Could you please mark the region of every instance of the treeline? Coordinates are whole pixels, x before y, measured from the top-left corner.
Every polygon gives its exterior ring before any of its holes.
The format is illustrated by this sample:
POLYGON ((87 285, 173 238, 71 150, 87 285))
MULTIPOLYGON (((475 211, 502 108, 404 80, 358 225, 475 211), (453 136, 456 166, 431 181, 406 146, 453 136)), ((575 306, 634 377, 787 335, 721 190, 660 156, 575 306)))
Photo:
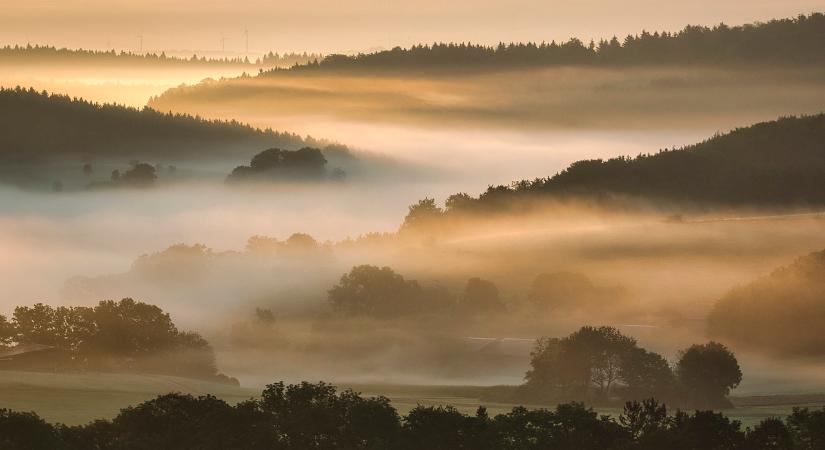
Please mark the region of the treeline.
POLYGON ((483 406, 472 416, 448 406, 418 406, 402 417, 385 397, 366 398, 350 390, 339 392, 330 384, 305 382, 297 385, 271 384, 265 388, 260 397, 232 406, 215 397, 168 394, 122 410, 113 420, 99 420, 84 426, 50 425, 33 413, 0 410, 0 448, 22 450, 155 449, 198 450, 224 449, 343 450, 363 449, 382 450, 537 450, 541 449, 576 450, 768 450, 820 450, 825 442, 825 410, 796 409, 784 420, 776 418, 765 419, 753 428, 743 429, 740 422, 711 411, 672 412, 654 400, 627 403, 618 419, 604 416, 578 403, 561 404, 553 409, 530 410, 521 406, 492 418, 483 406))
POLYGON ((731 290, 716 302, 708 318, 708 332, 710 336, 730 342, 742 347, 786 357, 821 357, 825 352, 825 331, 822 327, 825 319, 825 251, 820 251, 800 258, 792 264, 777 269, 770 274, 731 290))
POLYGON ((63 95, 49 94, 19 87, 14 89, 0 89, 0 161, 8 163, 35 163, 58 160, 69 161, 102 159, 129 160, 148 157, 172 160, 194 157, 235 157, 273 146, 286 148, 317 147, 324 144, 310 137, 302 137, 296 134, 257 129, 235 121, 206 120, 196 116, 158 112, 149 108, 138 109, 112 104, 99 104, 63 95))
POLYGON ((390 50, 351 56, 338 54, 326 56, 323 60, 292 68, 298 70, 403 69, 408 70, 442 68, 463 69, 474 68, 506 69, 511 68, 576 65, 591 66, 649 65, 654 64, 705 65, 820 65, 825 63, 825 49, 821 44, 825 38, 825 14, 815 13, 794 18, 731 27, 724 24, 712 27, 688 26, 678 32, 644 32, 640 34, 586 43, 576 38, 560 43, 501 43, 496 46, 475 45, 468 43, 437 43, 430 45, 417 45, 406 49, 397 47, 390 50))
POLYGON ((252 61, 246 56, 229 57, 217 58, 193 55, 187 58, 168 55, 164 52, 158 53, 139 53, 110 50, 105 51, 84 49, 57 48, 53 46, 29 44, 25 46, 19 45, 7 45, 0 48, 0 65, 7 63, 45 62, 51 64, 93 64, 98 63, 127 65, 132 64, 163 66, 189 66, 193 65, 216 66, 228 66, 253 69, 258 68, 268 68, 287 67, 299 64, 305 64, 322 59, 324 55, 304 52, 275 53, 271 51, 252 61))
POLYGON ((197 333, 178 330, 169 315, 156 306, 126 298, 119 301, 106 300, 93 307, 54 307, 38 303, 31 307, 16 307, 10 320, 0 314, 0 350, 10 350, 0 365, 0 369, 67 371, 118 371, 169 374, 237 384, 237 380, 218 373, 213 349, 207 341, 197 333))
POLYGON ((778 206, 785 207, 819 205, 825 204, 825 113, 813 116, 789 117, 741 128, 686 147, 630 157, 578 161, 554 176, 514 182, 510 185, 491 186, 476 198, 463 193, 450 196, 442 208, 432 199, 425 199, 411 206, 402 226, 402 231, 435 229, 451 217, 467 213, 506 212, 516 210, 535 200, 590 200, 608 204, 624 199, 640 199, 680 206, 778 206))
POLYGON ((303 65, 321 60, 325 57, 320 53, 309 53, 305 52, 299 53, 292 52, 288 53, 279 53, 271 51, 262 56, 256 64, 262 65, 266 67, 289 67, 297 65, 303 65))

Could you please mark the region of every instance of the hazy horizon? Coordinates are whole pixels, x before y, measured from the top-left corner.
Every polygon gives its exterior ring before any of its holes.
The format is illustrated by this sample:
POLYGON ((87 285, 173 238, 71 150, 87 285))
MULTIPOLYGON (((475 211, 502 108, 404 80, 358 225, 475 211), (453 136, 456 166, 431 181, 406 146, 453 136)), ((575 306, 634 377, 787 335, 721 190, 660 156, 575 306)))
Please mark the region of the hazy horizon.
POLYGON ((722 2, 707 0, 679 3, 663 8, 654 0, 634 0, 619 3, 601 0, 572 1, 558 0, 547 2, 535 0, 501 3, 463 0, 446 4, 432 0, 420 2, 380 2, 364 0, 343 3, 326 0, 314 0, 300 3, 245 0, 231 2, 224 0, 167 2, 154 0, 136 2, 91 0, 39 0, 5 5, 0 21, 0 43, 10 45, 27 43, 102 50, 141 51, 141 37, 143 51, 238 56, 246 53, 246 29, 249 33, 249 53, 253 55, 270 51, 289 52, 349 53, 440 41, 471 42, 491 45, 503 41, 558 41, 576 37, 584 41, 649 31, 679 31, 687 24, 712 26, 722 22, 732 25, 792 17, 821 10, 822 3, 815 0, 741 0, 722 2))

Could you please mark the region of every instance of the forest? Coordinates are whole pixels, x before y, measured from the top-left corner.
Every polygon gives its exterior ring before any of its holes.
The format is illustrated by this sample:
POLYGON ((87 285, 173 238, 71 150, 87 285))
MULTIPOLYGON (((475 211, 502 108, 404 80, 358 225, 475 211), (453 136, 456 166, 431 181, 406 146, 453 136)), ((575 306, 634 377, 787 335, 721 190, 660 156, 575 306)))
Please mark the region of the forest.
MULTIPOLYGON (((436 43, 354 55, 332 54, 321 60, 294 67, 289 70, 316 71, 362 70, 390 70, 465 69, 474 68, 503 70, 524 67, 571 66, 622 66, 672 64, 685 65, 816 65, 825 63, 825 51, 820 44, 825 38, 825 14, 815 13, 791 19, 783 19, 732 27, 723 23, 713 27, 701 26, 688 26, 677 32, 643 32, 620 39, 615 36, 608 40, 586 43, 576 38, 560 43, 501 43, 496 46, 487 46, 468 43, 436 43)), ((265 73, 278 74, 278 70, 265 73)))

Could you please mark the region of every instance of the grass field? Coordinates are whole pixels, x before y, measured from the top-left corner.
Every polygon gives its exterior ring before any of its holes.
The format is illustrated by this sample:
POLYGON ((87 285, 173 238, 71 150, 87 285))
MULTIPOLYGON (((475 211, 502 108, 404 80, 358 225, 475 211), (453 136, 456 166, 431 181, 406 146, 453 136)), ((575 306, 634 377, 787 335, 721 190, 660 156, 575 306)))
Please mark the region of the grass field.
MULTIPOLYGON (((84 424, 96 419, 114 417, 121 409, 169 392, 177 392, 198 395, 212 394, 233 404, 256 396, 260 393, 260 388, 235 387, 197 380, 159 375, 115 374, 99 373, 71 374, 7 371, 0 371, 0 407, 23 411, 34 411, 49 422, 69 424, 84 424)), ((484 388, 473 386, 354 385, 347 386, 366 395, 384 395, 391 399, 400 414, 404 414, 416 406, 451 405, 471 415, 482 403, 479 399, 484 388)), ((724 411, 729 416, 741 421, 744 426, 751 426, 768 417, 784 417, 796 406, 819 408, 825 406, 825 394, 762 396, 738 397, 733 399, 736 408, 724 411)), ((508 412, 515 405, 500 403, 484 403, 491 415, 508 412)), ((602 414, 618 415, 621 410, 613 408, 595 408, 602 414)), ((549 405, 525 405, 529 407, 546 407, 549 405)))

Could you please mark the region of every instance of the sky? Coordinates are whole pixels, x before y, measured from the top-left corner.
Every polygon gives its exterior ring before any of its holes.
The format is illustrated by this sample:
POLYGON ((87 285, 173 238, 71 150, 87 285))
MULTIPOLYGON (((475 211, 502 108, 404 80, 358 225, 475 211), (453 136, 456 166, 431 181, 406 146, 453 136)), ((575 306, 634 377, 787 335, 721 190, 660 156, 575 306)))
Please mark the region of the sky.
POLYGON ((565 40, 572 36, 585 40, 624 35, 642 30, 677 30, 688 24, 712 25, 717 23, 740 24, 825 10, 823 0, 622 0, 453 0, 446 2, 442 0, 304 0, 300 1, 240 0, 3 0, 0 22, 0 44, 34 43, 68 47, 138 51, 142 35, 145 51, 195 51, 206 54, 225 48, 226 52, 244 53, 246 49, 245 29, 249 30, 249 51, 254 54, 269 51, 352 52, 438 41, 468 41, 493 44, 502 41, 538 41, 565 40))

